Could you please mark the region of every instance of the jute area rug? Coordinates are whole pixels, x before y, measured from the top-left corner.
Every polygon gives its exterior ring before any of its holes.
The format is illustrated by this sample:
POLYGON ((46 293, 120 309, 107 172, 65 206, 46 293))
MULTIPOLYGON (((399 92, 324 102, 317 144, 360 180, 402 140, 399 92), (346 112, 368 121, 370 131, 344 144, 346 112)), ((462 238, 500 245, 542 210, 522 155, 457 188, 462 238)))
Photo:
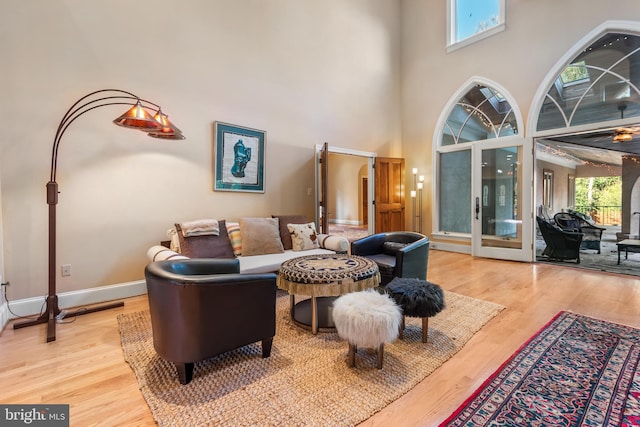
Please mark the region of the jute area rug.
POLYGON ((561 312, 547 325, 526 343, 463 404, 459 409, 439 426, 457 426, 619 426, 628 427, 640 425, 640 330, 568 312, 561 312))
POLYGON ((289 295, 278 291, 276 333, 270 358, 261 359, 261 344, 256 343, 196 364, 192 383, 180 385, 173 365, 158 356, 153 347, 149 312, 145 311, 118 316, 124 358, 131 366, 138 380, 140 389, 150 408, 157 423, 161 426, 249 425, 256 426, 349 426, 363 421, 404 394, 456 353, 484 325, 505 307, 445 291, 446 309, 430 319, 428 343, 421 343, 420 319, 408 318, 403 340, 385 345, 383 370, 377 370, 375 351, 366 349, 358 349, 355 370, 346 365, 348 344, 335 333, 320 333, 316 335, 293 324, 289 316, 289 295))

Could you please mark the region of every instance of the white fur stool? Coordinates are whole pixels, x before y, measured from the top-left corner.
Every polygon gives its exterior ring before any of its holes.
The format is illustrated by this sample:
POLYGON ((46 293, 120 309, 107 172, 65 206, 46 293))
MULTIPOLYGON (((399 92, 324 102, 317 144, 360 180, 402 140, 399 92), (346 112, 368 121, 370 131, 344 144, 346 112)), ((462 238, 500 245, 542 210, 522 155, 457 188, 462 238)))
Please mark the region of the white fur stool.
POLYGON ((355 355, 358 346, 377 349, 377 368, 382 370, 384 347, 384 343, 392 342, 398 337, 400 324, 402 320, 401 309, 392 298, 385 294, 381 294, 374 290, 367 290, 343 295, 335 300, 333 306, 333 320, 339 336, 349 342, 348 359, 348 366, 355 367, 355 355))

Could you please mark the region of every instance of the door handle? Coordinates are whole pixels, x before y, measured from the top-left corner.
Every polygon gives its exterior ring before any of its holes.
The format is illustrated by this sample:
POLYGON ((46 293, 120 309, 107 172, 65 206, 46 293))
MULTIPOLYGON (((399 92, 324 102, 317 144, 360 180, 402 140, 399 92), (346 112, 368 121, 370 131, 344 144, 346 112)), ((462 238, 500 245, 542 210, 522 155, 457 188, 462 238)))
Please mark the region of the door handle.
POLYGON ((476 220, 479 219, 480 205, 479 201, 479 197, 476 197, 475 202, 475 218, 476 220))

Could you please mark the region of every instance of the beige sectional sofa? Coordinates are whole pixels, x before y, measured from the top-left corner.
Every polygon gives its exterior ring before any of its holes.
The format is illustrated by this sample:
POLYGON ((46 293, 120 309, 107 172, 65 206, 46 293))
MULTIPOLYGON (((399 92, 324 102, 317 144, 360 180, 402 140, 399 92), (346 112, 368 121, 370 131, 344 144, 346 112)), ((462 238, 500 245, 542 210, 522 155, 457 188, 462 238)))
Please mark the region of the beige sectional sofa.
POLYGON ((241 218, 236 222, 221 220, 203 219, 177 224, 167 231, 171 243, 168 247, 160 245, 153 246, 148 250, 147 255, 150 261, 191 258, 238 258, 240 265, 240 273, 245 274, 273 272, 277 271, 281 263, 292 258, 306 255, 349 252, 349 241, 343 237, 315 233, 315 224, 308 222, 303 215, 274 215, 270 218, 241 218))

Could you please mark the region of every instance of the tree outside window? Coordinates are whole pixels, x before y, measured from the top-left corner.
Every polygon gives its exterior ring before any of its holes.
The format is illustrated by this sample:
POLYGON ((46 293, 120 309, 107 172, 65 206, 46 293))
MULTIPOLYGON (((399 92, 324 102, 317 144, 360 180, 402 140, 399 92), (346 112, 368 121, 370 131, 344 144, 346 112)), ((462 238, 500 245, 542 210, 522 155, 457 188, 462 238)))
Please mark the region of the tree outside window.
POLYGON ((448 24, 449 28, 448 43, 448 47, 468 41, 470 43, 493 34, 504 29, 505 17, 505 0, 449 0, 449 19, 448 24))

